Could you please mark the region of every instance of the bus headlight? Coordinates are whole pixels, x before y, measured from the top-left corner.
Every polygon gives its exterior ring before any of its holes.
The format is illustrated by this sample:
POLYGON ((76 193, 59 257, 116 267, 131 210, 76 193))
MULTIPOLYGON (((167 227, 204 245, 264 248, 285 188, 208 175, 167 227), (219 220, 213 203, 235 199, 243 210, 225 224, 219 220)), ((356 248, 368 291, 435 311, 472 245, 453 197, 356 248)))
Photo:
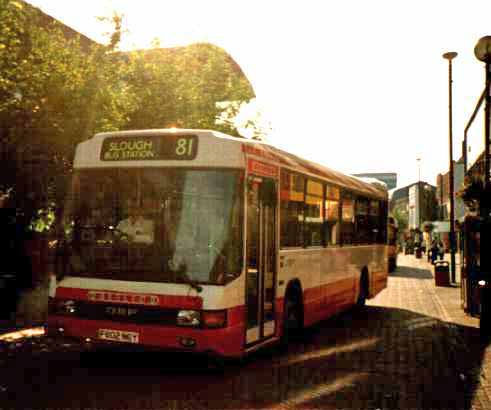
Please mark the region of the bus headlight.
POLYGON ((181 310, 178 312, 177 319, 177 325, 182 326, 194 327, 198 327, 199 326, 201 322, 200 317, 200 312, 195 310, 181 310))
POLYGON ((484 287, 486 285, 486 281, 484 280, 479 280, 478 283, 479 286, 484 287))

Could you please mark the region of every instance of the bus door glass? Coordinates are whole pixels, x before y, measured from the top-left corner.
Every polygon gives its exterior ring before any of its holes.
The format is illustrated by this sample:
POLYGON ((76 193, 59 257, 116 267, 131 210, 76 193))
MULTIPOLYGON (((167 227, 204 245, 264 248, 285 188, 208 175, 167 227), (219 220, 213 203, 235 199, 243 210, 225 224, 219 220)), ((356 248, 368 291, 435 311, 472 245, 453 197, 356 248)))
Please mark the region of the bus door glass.
POLYGON ((276 196, 277 182, 273 179, 249 176, 247 200, 247 265, 246 290, 247 324, 246 344, 250 345, 275 334, 275 314, 274 310, 275 290, 276 256, 276 196))

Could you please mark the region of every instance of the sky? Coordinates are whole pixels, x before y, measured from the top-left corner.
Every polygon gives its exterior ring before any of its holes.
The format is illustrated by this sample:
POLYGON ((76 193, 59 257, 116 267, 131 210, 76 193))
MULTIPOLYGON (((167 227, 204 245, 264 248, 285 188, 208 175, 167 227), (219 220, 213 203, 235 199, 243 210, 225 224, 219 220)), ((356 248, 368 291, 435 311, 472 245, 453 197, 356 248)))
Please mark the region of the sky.
MULTIPOLYGON (((241 67, 255 90, 258 104, 272 124, 273 132, 268 142, 306 158, 346 173, 393 172, 398 173, 398 188, 422 180, 436 186, 436 175, 449 170, 449 138, 448 61, 442 58, 443 53, 454 50, 459 54, 452 62, 453 158, 459 160, 464 130, 484 87, 484 65, 474 57, 474 47, 480 38, 491 33, 491 1, 487 0, 296 0, 83 0, 27 0, 33 5, 94 40, 104 42, 109 27, 98 20, 96 16, 111 16, 115 11, 123 15, 124 34, 121 46, 125 50, 151 47, 152 40, 159 39, 161 47, 184 45, 203 40, 224 48, 241 67)), ((482 108, 469 132, 470 163, 484 147, 482 108)))

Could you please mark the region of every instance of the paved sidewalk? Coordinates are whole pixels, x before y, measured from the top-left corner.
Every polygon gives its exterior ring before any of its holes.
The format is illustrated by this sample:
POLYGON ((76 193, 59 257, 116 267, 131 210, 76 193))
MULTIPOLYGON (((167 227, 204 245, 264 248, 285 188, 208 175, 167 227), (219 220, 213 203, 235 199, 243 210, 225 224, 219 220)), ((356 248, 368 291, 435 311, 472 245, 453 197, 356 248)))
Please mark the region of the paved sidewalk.
POLYGON ((400 395, 398 406, 402 409, 437 408, 468 409, 491 409, 491 347, 480 339, 478 318, 471 317, 464 313, 461 303, 461 289, 458 283, 447 287, 435 286, 434 267, 423 258, 418 260, 412 255, 399 255, 398 268, 389 278, 388 289, 369 302, 369 306, 379 306, 406 310, 419 315, 405 321, 396 321, 392 324, 397 327, 398 337, 395 341, 398 345, 396 355, 401 356, 388 366, 394 369, 403 364, 410 373, 416 363, 426 367, 426 371, 418 371, 419 382, 415 380, 404 385, 405 393, 400 395), (406 332, 413 333, 413 337, 408 337, 406 332))
MULTIPOLYGON (((462 302, 460 282, 460 269, 458 257, 456 259, 456 283, 452 283, 450 287, 435 286, 434 273, 434 266, 427 262, 425 258, 418 259, 411 255, 405 255, 399 254, 398 261, 399 268, 389 277, 389 282, 392 287, 399 287, 407 285, 412 282, 412 279, 419 279, 424 284, 423 288, 419 290, 420 293, 427 290, 433 298, 437 308, 433 311, 433 315, 437 314, 440 319, 451 324, 458 324, 478 329, 479 325, 478 318, 471 317, 465 313, 462 307, 462 302), (413 269, 416 269, 416 274, 408 272, 413 269), (396 281, 392 278, 401 278, 396 281)), ((425 308, 414 306, 414 302, 410 305, 419 313, 423 313, 432 315, 432 309, 431 304, 425 308)), ((400 307, 411 308, 407 304, 408 300, 396 302, 395 307, 400 307), (406 306, 397 306, 398 303, 402 303, 406 306)), ((381 294, 375 299, 371 302, 376 304, 378 300, 385 299, 388 295, 381 294)), ((450 256, 446 253, 445 260, 450 262, 450 256)))

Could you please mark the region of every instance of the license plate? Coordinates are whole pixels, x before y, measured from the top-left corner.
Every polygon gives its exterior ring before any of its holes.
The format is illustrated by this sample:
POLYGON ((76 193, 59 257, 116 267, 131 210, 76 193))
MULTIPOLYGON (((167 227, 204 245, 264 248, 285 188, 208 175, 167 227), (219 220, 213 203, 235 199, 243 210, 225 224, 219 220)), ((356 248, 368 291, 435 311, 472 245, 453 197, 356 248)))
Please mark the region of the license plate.
POLYGON ((135 332, 124 331, 108 329, 98 329, 98 338, 100 339, 120 342, 129 343, 139 343, 139 333, 135 332))

